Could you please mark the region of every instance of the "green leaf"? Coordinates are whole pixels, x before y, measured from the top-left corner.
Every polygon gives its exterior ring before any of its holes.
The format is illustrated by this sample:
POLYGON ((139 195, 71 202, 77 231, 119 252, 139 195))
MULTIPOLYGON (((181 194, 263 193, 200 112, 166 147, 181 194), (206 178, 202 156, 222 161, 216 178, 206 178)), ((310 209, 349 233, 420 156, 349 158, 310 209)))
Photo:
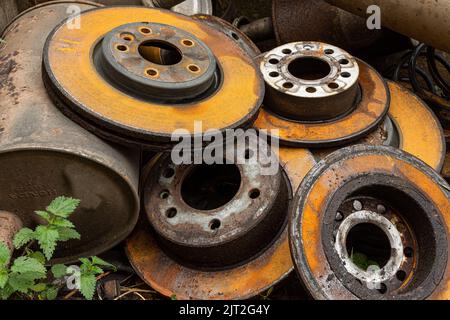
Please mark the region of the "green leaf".
POLYGON ((20 257, 16 259, 11 267, 12 272, 24 274, 25 273, 34 273, 38 275, 36 276, 42 275, 42 277, 45 277, 46 271, 46 267, 42 264, 36 259, 29 257, 20 257))
POLYGON ((58 231, 47 226, 38 226, 35 232, 35 236, 38 242, 40 247, 44 254, 48 261, 49 260, 50 260, 54 252, 59 235, 58 231))
POLYGON ((100 258, 99 257, 93 256, 92 258, 91 256, 92 264, 96 265, 103 266, 111 268, 115 270, 116 268, 115 266, 107 262, 100 258))
POLYGON ((0 289, 3 289, 7 283, 9 277, 8 272, 7 270, 0 270, 0 289))
POLYGON ((47 286, 45 283, 40 283, 36 284, 32 286, 31 285, 31 290, 35 292, 42 292, 46 290, 47 286))
POLYGON ((62 264, 55 264, 57 265, 53 265, 51 268, 52 273, 55 278, 60 278, 64 277, 67 273, 67 266, 66 266, 62 264))
POLYGON ((57 298, 58 292, 58 288, 54 286, 49 286, 51 287, 48 287, 45 293, 46 295, 46 299, 49 300, 55 300, 57 298))
POLYGON ((79 233, 75 230, 70 228, 58 228, 59 237, 59 241, 67 241, 73 239, 80 239, 81 237, 79 233))
POLYGON ((100 267, 93 265, 92 267, 91 265, 90 272, 90 273, 97 274, 95 275, 100 274, 104 273, 103 269, 100 268, 100 267))
POLYGON ((51 217, 50 213, 49 213, 45 211, 35 211, 36 214, 41 217, 47 221, 48 221, 52 218, 51 217))
POLYGON ((172 300, 177 300, 177 298, 176 294, 174 294, 170 297, 171 299, 172 300))
POLYGON ((60 227, 69 228, 73 228, 75 227, 74 224, 70 221, 64 218, 58 218, 60 217, 56 218, 52 221, 52 225, 60 227))
POLYGON ((11 258, 11 253, 9 249, 5 243, 1 242, 0 243, 0 267, 2 267, 7 266, 11 258))
POLYGON ((35 280, 26 276, 16 273, 11 273, 10 275, 9 282, 8 282, 14 290, 14 291, 18 291, 22 293, 27 293, 34 284, 35 280))
POLYGON ((15 291, 12 287, 12 286, 8 284, 2 289, 0 289, 0 298, 3 300, 7 300, 15 291))
POLYGON ((39 261, 40 263, 44 265, 46 261, 45 257, 42 252, 38 251, 33 252, 33 251, 28 254, 28 257, 33 258, 39 261))
POLYGON ((76 209, 80 202, 80 200, 68 197, 61 196, 52 201, 50 205, 46 208, 46 210, 55 215, 64 218, 66 218, 76 209))
POLYGON ((14 247, 17 249, 25 245, 32 240, 33 240, 35 235, 33 230, 32 230, 28 228, 22 228, 15 236, 13 240, 14 247))
POLYGON ((96 279, 95 275, 91 274, 83 274, 82 272, 80 279, 80 291, 83 296, 88 300, 92 300, 95 291, 96 285, 96 279))

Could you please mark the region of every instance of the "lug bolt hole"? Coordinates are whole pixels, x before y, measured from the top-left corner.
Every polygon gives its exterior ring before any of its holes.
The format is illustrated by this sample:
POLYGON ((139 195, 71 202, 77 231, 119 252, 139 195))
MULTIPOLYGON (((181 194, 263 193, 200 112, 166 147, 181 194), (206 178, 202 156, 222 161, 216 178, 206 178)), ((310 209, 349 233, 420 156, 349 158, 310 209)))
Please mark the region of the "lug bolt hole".
POLYGON ((260 190, 256 189, 254 189, 249 192, 249 197, 252 199, 257 199, 260 195, 260 190))
POLYGON ((283 84, 283 87, 286 89, 290 89, 294 87, 294 86, 291 82, 287 82, 283 84))
POLYGON ((196 65, 189 65, 188 68, 190 71, 194 73, 198 73, 200 71, 200 67, 199 67, 196 65))
POLYGON ((400 270, 396 273, 396 277, 399 281, 403 282, 406 278, 406 272, 402 270, 400 270))
POLYGON ((338 84, 333 82, 333 83, 328 84, 328 87, 331 89, 338 89, 339 87, 339 85, 338 84))
POLYGON ((166 213, 167 218, 174 218, 177 214, 177 209, 175 208, 171 208, 167 210, 166 213))
POLYGON ((115 48, 119 51, 124 52, 128 50, 128 47, 124 45, 119 45, 115 48))
POLYGON ((220 228, 221 224, 220 220, 216 219, 213 219, 209 224, 210 229, 213 230, 218 230, 216 229, 220 228))
POLYGON ((314 93, 318 90, 317 89, 313 87, 310 87, 306 88, 306 91, 309 93, 314 93))
POLYGON ((140 28, 139 31, 143 34, 149 34, 151 33, 151 29, 144 27, 140 28))
POLYGON ((154 77, 158 75, 158 71, 154 69, 147 69, 146 72, 146 74, 152 77, 154 77))
POLYGON ((286 54, 290 54, 293 52, 291 50, 286 48, 287 49, 283 49, 282 52, 282 53, 288 55, 286 54))
POLYGON ((348 72, 344 72, 340 74, 342 75, 341 76, 345 78, 348 78, 352 75, 348 72))
POLYGON ((279 76, 280 74, 278 72, 272 71, 274 72, 270 72, 269 75, 270 77, 274 77, 274 78, 279 76))
POLYGON ((173 177, 175 173, 174 169, 170 168, 168 168, 164 170, 163 175, 165 178, 169 178, 173 177))
POLYGON ((326 49, 324 52, 325 54, 330 55, 334 53, 334 50, 330 49, 326 49))
POLYGON ((194 45, 193 41, 186 39, 182 41, 182 44, 188 47, 192 47, 194 45))
POLYGON ((413 256, 413 249, 409 247, 406 247, 404 250, 404 255, 408 258, 414 257, 413 256))
POLYGON ((339 63, 343 65, 345 65, 349 64, 349 60, 345 59, 341 59, 340 61, 339 59, 339 63))
POLYGON ((162 199, 166 199, 170 196, 170 192, 167 190, 163 190, 160 194, 160 198, 162 199))
POLYGON ((279 63, 279 60, 274 58, 270 59, 269 62, 270 64, 274 64, 275 65, 279 63))

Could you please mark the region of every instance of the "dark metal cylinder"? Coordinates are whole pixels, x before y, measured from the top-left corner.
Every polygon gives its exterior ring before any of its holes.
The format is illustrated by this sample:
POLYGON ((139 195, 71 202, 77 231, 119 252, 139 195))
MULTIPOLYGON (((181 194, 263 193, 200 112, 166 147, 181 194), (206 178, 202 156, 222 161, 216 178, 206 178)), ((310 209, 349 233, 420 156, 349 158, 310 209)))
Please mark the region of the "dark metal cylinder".
POLYGON ((447 0, 384 0, 361 0, 357 1, 351 0, 326 0, 331 4, 357 15, 364 17, 368 17, 367 10, 369 6, 375 5, 380 8, 381 20, 381 24, 390 29, 450 53, 450 2, 447 0))
POLYGON ((75 4, 82 10, 95 8, 96 4, 85 2, 62 1, 43 4, 23 13, 7 28, 2 38, 6 41, 0 45, 0 185, 0 209, 16 213, 27 227, 32 227, 41 222, 33 212, 37 210, 42 210, 57 196, 65 195, 80 199, 81 203, 71 218, 81 236, 81 240, 69 241, 58 247, 54 257, 54 262, 69 262, 84 256, 99 254, 120 242, 131 232, 136 222, 139 208, 138 187, 139 151, 119 147, 105 142, 78 126, 60 113, 48 95, 43 83, 41 71, 43 46, 48 35, 55 26, 68 16, 68 7, 75 4))
POLYGON ((3 30, 12 19, 17 15, 18 11, 17 5, 15 0, 2 0, 0 4, 0 34, 3 30))

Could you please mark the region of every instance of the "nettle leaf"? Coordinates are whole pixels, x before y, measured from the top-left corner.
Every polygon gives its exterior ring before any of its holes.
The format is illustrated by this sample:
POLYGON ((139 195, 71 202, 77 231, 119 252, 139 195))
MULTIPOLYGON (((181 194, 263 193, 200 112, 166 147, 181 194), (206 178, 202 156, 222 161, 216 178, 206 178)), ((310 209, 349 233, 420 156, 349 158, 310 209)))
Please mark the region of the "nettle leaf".
POLYGON ((7 300, 15 291, 12 287, 11 285, 7 284, 4 288, 0 289, 0 298, 3 300, 7 300))
POLYGON ((4 267, 7 266, 11 258, 11 253, 9 249, 5 243, 1 242, 0 243, 0 267, 4 267))
POLYGON ((61 196, 52 201, 50 205, 46 208, 46 210, 55 215, 64 218, 66 218, 76 209, 80 202, 80 200, 68 197, 61 196))
POLYGON ((74 228, 75 227, 73 223, 67 219, 58 217, 59 218, 55 218, 52 222, 52 225, 60 227, 70 228, 74 228))
POLYGON ((45 211, 35 211, 36 214, 41 217, 47 221, 49 221, 51 218, 51 214, 45 211))
POLYGON ((96 279, 95 275, 91 274, 83 274, 82 272, 80 279, 80 291, 83 296, 88 300, 92 300, 95 291, 96 285, 96 279))
POLYGON ((44 254, 48 261, 49 260, 50 260, 53 255, 57 242, 59 238, 59 234, 58 231, 48 226, 38 226, 35 232, 35 236, 38 242, 40 247, 44 254))
POLYGON ((34 240, 34 235, 35 237, 34 231, 28 228, 22 228, 15 236, 13 240, 14 247, 17 249, 25 245, 32 240, 34 240))
POLYGON ((18 291, 22 293, 27 293, 31 288, 34 284, 35 280, 33 277, 29 277, 25 274, 13 273, 11 273, 9 277, 9 281, 8 282, 14 291, 18 291))
POLYGON ((36 279, 39 279, 39 277, 45 277, 46 273, 46 269, 44 265, 36 259, 29 257, 20 257, 16 259, 11 267, 11 271, 17 273, 22 273, 20 274, 29 273, 36 274, 36 279))
POLYGON ((58 288, 54 286, 49 286, 45 292, 45 295, 47 300, 55 300, 57 298, 58 292, 58 288))
POLYGON ((113 265, 109 263, 98 257, 94 256, 90 259, 92 260, 92 264, 102 266, 109 267, 113 269, 115 269, 117 268, 113 265))
POLYGON ((35 292, 42 292, 46 290, 47 286, 45 283, 40 283, 33 285, 30 289, 35 292))
POLYGON ((59 237, 59 241, 67 241, 73 239, 78 239, 78 241, 81 237, 81 236, 76 230, 69 228, 58 228, 59 237))
POLYGON ((51 268, 52 273, 55 278, 60 278, 64 277, 67 273, 67 266, 66 266, 62 264, 55 264, 57 265, 53 265, 51 268))
POLYGON ((9 274, 8 276, 8 271, 6 270, 0 270, 0 289, 3 289, 7 283, 8 282, 9 274))
POLYGON ((90 269, 90 273, 97 274, 95 275, 100 274, 104 273, 103 269, 100 268, 100 267, 93 265, 90 269))
POLYGON ((42 264, 45 265, 46 260, 45 257, 42 252, 38 251, 33 251, 28 254, 28 257, 33 258, 37 260, 42 264))

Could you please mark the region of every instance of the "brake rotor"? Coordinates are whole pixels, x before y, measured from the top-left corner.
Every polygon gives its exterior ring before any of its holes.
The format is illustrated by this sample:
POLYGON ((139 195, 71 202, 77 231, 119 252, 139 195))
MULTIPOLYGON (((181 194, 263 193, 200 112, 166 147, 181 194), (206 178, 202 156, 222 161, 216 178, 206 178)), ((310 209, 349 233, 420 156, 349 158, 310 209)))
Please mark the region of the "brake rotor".
POLYGON ((315 163, 311 154, 306 149, 280 149, 279 154, 288 179, 281 169, 273 176, 262 176, 258 174, 260 166, 238 165, 194 166, 173 166, 167 156, 161 155, 150 164, 152 174, 147 181, 144 191, 144 200, 147 216, 153 228, 153 233, 147 224, 143 221, 127 241, 127 254, 135 270, 144 281, 160 293, 169 297, 174 295, 179 299, 243 299, 252 297, 276 284, 293 270, 293 263, 290 256, 286 223, 284 224, 287 206, 291 198, 291 185, 295 188, 315 163), (221 192, 228 195, 228 201, 213 196, 205 180, 220 182, 228 187, 221 192), (189 185, 200 177, 200 181, 189 193, 189 185), (237 181, 235 169, 242 176, 241 182, 237 181), (239 185, 239 189, 230 190, 230 186, 239 185), (200 210, 193 207, 210 210, 200 210))
POLYGON ((343 145, 357 140, 375 130, 387 114, 390 100, 388 88, 384 80, 373 68, 336 47, 318 42, 297 42, 280 46, 265 54, 260 63, 260 68, 266 82, 266 96, 264 102, 264 107, 255 123, 255 127, 270 130, 279 130, 280 143, 290 146, 311 147, 322 147, 343 145))
POLYGON ((215 16, 211 15, 202 14, 193 15, 192 18, 198 20, 223 33, 224 33, 244 49, 253 59, 262 53, 261 52, 251 39, 237 27, 225 20, 215 16))
POLYGON ((109 7, 89 11, 81 14, 82 28, 71 28, 70 24, 64 23, 57 27, 47 41, 44 56, 44 79, 51 94, 65 114, 86 128, 107 139, 128 144, 137 144, 149 147, 160 148, 171 144, 171 134, 177 129, 187 129, 186 135, 201 134, 211 129, 224 130, 228 128, 248 127, 255 120, 264 92, 262 80, 251 58, 228 36, 192 18, 165 10, 134 7, 109 7), (202 132, 194 131, 195 121, 202 121, 202 132))
POLYGON ((291 250, 297 271, 306 287, 315 299, 449 299, 450 264, 448 253, 450 222, 450 202, 447 183, 433 170, 421 161, 405 152, 391 147, 359 145, 342 149, 326 157, 305 177, 296 195, 292 209, 289 229, 291 250))
MULTIPOLYGON (((388 81, 389 88, 391 99, 388 116, 382 124, 373 132, 359 141, 358 144, 382 145, 395 147, 407 152, 423 161, 437 171, 440 172, 443 166, 446 153, 446 147, 444 133, 439 121, 430 108, 418 97, 402 86, 394 82, 388 81)), ((314 155, 322 158, 336 150, 336 148, 330 148, 328 149, 320 149, 314 150, 314 155)))

